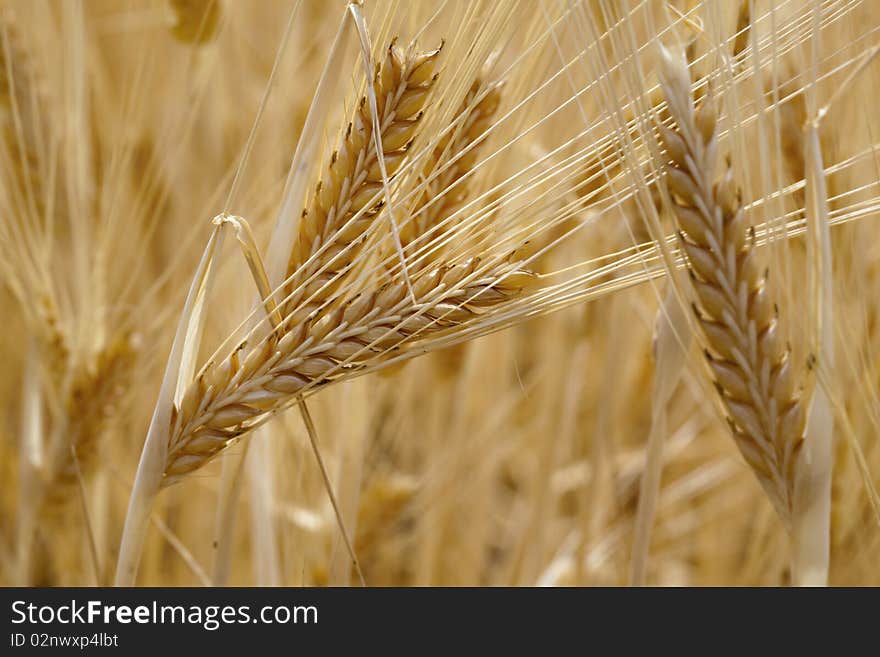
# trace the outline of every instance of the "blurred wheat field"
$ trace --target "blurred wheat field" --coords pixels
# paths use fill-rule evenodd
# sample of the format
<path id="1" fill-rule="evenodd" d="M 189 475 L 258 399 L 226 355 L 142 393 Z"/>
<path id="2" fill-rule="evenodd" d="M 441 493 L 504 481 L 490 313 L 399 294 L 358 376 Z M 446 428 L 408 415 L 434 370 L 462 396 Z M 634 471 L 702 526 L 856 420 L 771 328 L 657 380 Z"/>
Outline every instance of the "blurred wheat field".
<path id="1" fill-rule="evenodd" d="M 877 220 L 880 179 L 877 160 L 880 8 L 869 0 L 486 0 L 328 2 L 317 0 L 4 0 L 0 6 L 0 305 L 5 324 L 0 339 L 0 584 L 31 585 L 535 586 L 878 585 L 880 556 L 880 396 L 880 281 Z"/>

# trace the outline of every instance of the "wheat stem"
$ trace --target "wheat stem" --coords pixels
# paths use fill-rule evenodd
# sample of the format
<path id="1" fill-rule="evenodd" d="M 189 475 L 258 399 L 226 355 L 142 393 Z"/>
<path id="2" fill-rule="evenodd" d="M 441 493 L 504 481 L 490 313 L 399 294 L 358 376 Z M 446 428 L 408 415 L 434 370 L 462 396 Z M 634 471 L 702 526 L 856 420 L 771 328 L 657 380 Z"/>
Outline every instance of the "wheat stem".
<path id="1" fill-rule="evenodd" d="M 130 586 L 134 585 L 154 502 L 162 486 L 167 455 L 167 428 L 173 416 L 175 392 L 179 392 L 181 374 L 185 367 L 185 362 L 193 360 L 192 352 L 197 351 L 198 343 L 193 342 L 200 333 L 204 298 L 212 281 L 216 254 L 222 246 L 225 222 L 218 218 L 193 279 L 177 329 L 156 406 L 153 413 L 138 465 L 126 515 L 117 562 L 114 584 L 118 586 Z"/>
<path id="2" fill-rule="evenodd" d="M 361 586 L 366 587 L 366 582 L 339 508 L 333 486 L 324 463 L 318 443 L 317 431 L 306 404 L 304 400 L 299 399 L 297 403 L 308 433 L 311 447 L 318 463 L 322 478 L 328 495 L 347 550 L 360 581 Z"/>

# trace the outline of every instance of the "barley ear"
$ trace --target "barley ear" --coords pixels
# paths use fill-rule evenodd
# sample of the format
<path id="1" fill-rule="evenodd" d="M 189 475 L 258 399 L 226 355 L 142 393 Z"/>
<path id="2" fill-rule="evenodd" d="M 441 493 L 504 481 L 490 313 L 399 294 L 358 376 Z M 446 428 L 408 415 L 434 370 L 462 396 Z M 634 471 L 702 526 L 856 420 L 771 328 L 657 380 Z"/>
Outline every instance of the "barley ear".
<path id="1" fill-rule="evenodd" d="M 685 57 L 661 49 L 661 82 L 675 127 L 660 129 L 666 152 L 666 179 L 680 233 L 680 243 L 690 269 L 695 317 L 706 346 L 705 354 L 732 435 L 743 457 L 753 470 L 786 526 L 790 529 L 796 464 L 803 442 L 806 410 L 798 392 L 798 375 L 780 325 L 778 308 L 768 297 L 764 268 L 758 261 L 753 230 L 748 222 L 729 162 L 719 166 L 717 117 L 713 100 L 708 97 L 696 109 L 691 92 L 691 80 Z"/>
<path id="2" fill-rule="evenodd" d="M 296 308 L 303 299 L 318 294 L 326 296 L 333 293 L 335 274 L 351 265 L 358 252 L 357 247 L 381 210 L 382 173 L 373 136 L 374 123 L 369 104 L 364 96 L 359 103 L 336 150 L 332 153 L 326 172 L 316 186 L 310 205 L 303 211 L 298 232 L 291 249 L 287 269 L 290 297 L 285 304 L 288 313 Z M 419 125 L 423 109 L 435 82 L 434 68 L 441 49 L 419 52 L 412 46 L 406 51 L 393 42 L 388 48 L 376 74 L 375 91 L 385 170 L 392 178 L 403 163 Z"/>
<path id="3" fill-rule="evenodd" d="M 451 232 L 454 226 L 449 223 L 456 210 L 468 199 L 468 181 L 477 162 L 480 147 L 485 140 L 487 131 L 500 104 L 502 85 L 497 82 L 488 82 L 479 77 L 473 83 L 454 118 L 452 127 L 437 142 L 426 161 L 422 174 L 424 189 L 410 212 L 410 217 L 400 233 L 404 246 L 425 235 L 434 240 L 442 234 Z"/>

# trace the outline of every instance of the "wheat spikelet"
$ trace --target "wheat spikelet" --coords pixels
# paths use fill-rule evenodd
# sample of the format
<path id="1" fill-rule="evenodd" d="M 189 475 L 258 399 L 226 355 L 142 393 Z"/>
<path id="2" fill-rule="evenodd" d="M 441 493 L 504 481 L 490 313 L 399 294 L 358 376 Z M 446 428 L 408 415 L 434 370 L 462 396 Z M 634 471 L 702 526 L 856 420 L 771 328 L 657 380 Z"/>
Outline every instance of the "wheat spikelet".
<path id="1" fill-rule="evenodd" d="M 375 292 L 365 292 L 345 303 L 329 308 L 278 338 L 275 331 L 241 360 L 238 350 L 219 364 L 209 364 L 189 387 L 173 414 L 164 479 L 165 486 L 200 467 L 249 430 L 268 413 L 279 410 L 306 391 L 311 391 L 387 355 L 388 351 L 411 339 L 454 328 L 490 309 L 513 298 L 535 278 L 530 272 L 503 263 L 493 269 L 480 269 L 478 258 L 465 263 L 437 268 L 413 279 L 414 304 L 402 282 L 391 282 Z"/>
<path id="2" fill-rule="evenodd" d="M 716 388 L 728 415 L 730 429 L 743 456 L 754 471 L 784 522 L 790 523 L 796 461 L 803 442 L 805 408 L 798 395 L 789 349 L 780 334 L 777 309 L 768 297 L 763 268 L 758 263 L 753 229 L 748 225 L 739 190 L 735 186 L 730 165 L 726 163 L 716 183 L 718 137 L 715 108 L 708 97 L 695 111 L 690 78 L 685 60 L 663 52 L 662 84 L 676 129 L 660 128 L 670 163 L 666 168 L 668 187 L 674 198 L 673 205 L 696 296 L 695 311 L 708 347 L 706 357 L 714 375 Z"/>
<path id="3" fill-rule="evenodd" d="M 448 232 L 454 228 L 446 221 L 466 199 L 469 191 L 465 183 L 477 160 L 480 145 L 501 100 L 501 85 L 477 79 L 472 85 L 454 118 L 455 129 L 445 134 L 437 143 L 424 169 L 425 189 L 411 211 L 411 218 L 401 229 L 401 241 L 405 245 L 426 234 L 436 237 L 439 232 L 435 228 L 442 224 L 442 232 Z"/>
<path id="4" fill-rule="evenodd" d="M 34 325 L 40 327 L 40 335 L 45 356 L 45 363 L 51 379 L 54 385 L 60 387 L 67 369 L 70 356 L 70 350 L 67 337 L 64 332 L 60 321 L 57 308 L 51 296 L 44 293 L 38 297 L 37 301 L 34 305 Z"/>
<path id="5" fill-rule="evenodd" d="M 323 295 L 331 295 L 334 273 L 352 262 L 358 251 L 353 246 L 373 223 L 380 208 L 379 200 L 373 200 L 382 189 L 382 174 L 373 137 L 373 119 L 367 98 L 363 96 L 337 150 L 333 152 L 326 175 L 317 185 L 310 207 L 303 211 L 298 234 L 290 254 L 287 272 L 292 292 L 286 304 L 287 309 L 296 308 L 301 300 L 317 290 Z M 436 78 L 433 72 L 440 49 L 417 53 L 412 45 L 406 52 L 392 42 L 377 72 L 374 83 L 385 168 L 388 175 L 393 176 L 403 162 L 419 124 L 421 113 Z M 348 222 L 359 213 L 358 220 Z M 321 250 L 320 256 L 308 260 Z"/>
<path id="6" fill-rule="evenodd" d="M 170 5 L 173 15 L 172 35 L 181 42 L 200 45 L 210 42 L 215 38 L 222 18 L 222 8 L 220 0 L 170 0 Z"/>

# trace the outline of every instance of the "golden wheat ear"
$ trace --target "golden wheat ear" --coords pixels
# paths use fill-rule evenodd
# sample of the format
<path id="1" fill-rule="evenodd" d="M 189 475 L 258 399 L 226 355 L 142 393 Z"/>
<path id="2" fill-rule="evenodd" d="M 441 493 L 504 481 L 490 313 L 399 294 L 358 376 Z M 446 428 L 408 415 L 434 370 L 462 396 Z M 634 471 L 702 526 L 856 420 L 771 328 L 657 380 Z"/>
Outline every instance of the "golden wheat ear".
<path id="1" fill-rule="evenodd" d="M 778 309 L 770 299 L 765 281 L 765 269 L 759 262 L 753 230 L 748 222 L 729 162 L 717 167 L 718 133 L 715 104 L 707 96 L 699 108 L 695 108 L 686 59 L 662 50 L 661 82 L 675 127 L 660 129 L 667 156 L 666 177 L 692 282 L 694 310 L 707 347 L 705 354 L 733 436 L 742 455 L 753 470 L 783 521 L 790 527 L 796 462 L 803 443 L 806 413 L 797 390 L 797 380 L 787 344 L 780 327 Z"/>
<path id="2" fill-rule="evenodd" d="M 390 283 L 374 291 L 367 291 L 347 302 L 325 310 L 304 324 L 269 335 L 242 358 L 239 349 L 217 364 L 210 363 L 187 389 L 172 415 L 163 485 L 168 485 L 201 467 L 271 414 L 288 406 L 299 397 L 393 355 L 392 350 L 411 340 L 426 338 L 434 333 L 452 329 L 477 318 L 485 311 L 511 300 L 534 281 L 535 276 L 528 271 L 513 271 L 506 265 L 497 271 L 481 268 L 479 260 L 435 269 L 413 280 L 416 301 L 411 300 L 402 281 Z"/>
<path id="3" fill-rule="evenodd" d="M 370 105 L 364 96 L 359 103 L 338 147 L 332 154 L 325 174 L 317 185 L 310 206 L 303 211 L 298 232 L 291 249 L 287 269 L 289 297 L 284 305 L 288 313 L 294 310 L 305 297 L 329 296 L 341 280 L 335 274 L 350 265 L 357 255 L 356 244 L 374 223 L 381 208 L 380 200 L 383 187 L 382 172 L 373 136 L 374 123 Z M 440 50 L 418 51 L 411 45 L 406 51 L 392 42 L 376 74 L 374 85 L 385 172 L 393 177 L 403 163 L 419 125 L 422 113 L 436 79 L 434 69 Z"/>
<path id="4" fill-rule="evenodd" d="M 278 305 L 280 320 L 273 321 L 274 330 L 252 346 L 242 345 L 224 358 L 207 364 L 174 406 L 170 419 L 163 484 L 169 485 L 201 467 L 270 416 L 295 402 L 301 396 L 391 358 L 399 347 L 456 328 L 513 299 L 534 282 L 535 275 L 505 262 L 482 262 L 477 258 L 425 268 L 412 281 L 409 295 L 406 281 L 374 282 L 354 296 L 338 292 L 339 286 L 351 283 L 346 273 L 358 252 L 352 247 L 376 222 L 381 208 L 379 200 L 383 186 L 369 103 L 362 99 L 303 217 L 288 260 L 290 296 Z M 375 74 L 376 106 L 385 173 L 393 176 L 404 160 L 436 77 L 433 70 L 441 49 L 419 52 L 411 45 L 406 51 L 392 42 Z M 480 100 L 468 128 L 478 129 L 497 107 L 497 97 L 488 92 Z M 480 138 L 472 134 L 468 143 Z"/>
<path id="5" fill-rule="evenodd" d="M 90 367 L 80 367 L 74 372 L 75 378 L 66 399 L 66 435 L 54 448 L 49 456 L 46 473 L 46 495 L 43 501 L 43 510 L 49 513 L 64 512 L 76 498 L 75 491 L 79 476 L 87 478 L 96 470 L 102 455 L 102 442 L 108 425 L 118 412 L 126 391 L 126 386 L 135 363 L 137 343 L 128 332 L 122 332 L 111 340 L 109 344 L 96 355 Z"/>
<path id="6" fill-rule="evenodd" d="M 424 189 L 411 209 L 409 218 L 401 229 L 401 240 L 404 246 L 422 237 L 433 240 L 455 229 L 449 220 L 469 196 L 468 183 L 479 155 L 479 150 L 501 101 L 502 83 L 485 80 L 481 77 L 475 80 L 452 121 L 450 128 L 437 142 L 426 161 L 422 173 Z"/>

